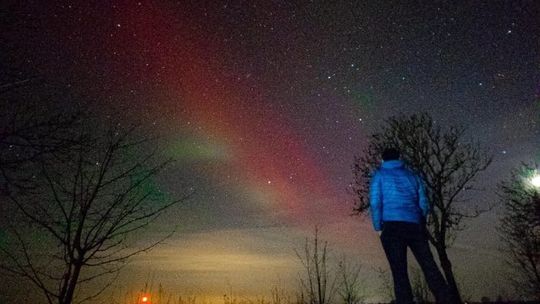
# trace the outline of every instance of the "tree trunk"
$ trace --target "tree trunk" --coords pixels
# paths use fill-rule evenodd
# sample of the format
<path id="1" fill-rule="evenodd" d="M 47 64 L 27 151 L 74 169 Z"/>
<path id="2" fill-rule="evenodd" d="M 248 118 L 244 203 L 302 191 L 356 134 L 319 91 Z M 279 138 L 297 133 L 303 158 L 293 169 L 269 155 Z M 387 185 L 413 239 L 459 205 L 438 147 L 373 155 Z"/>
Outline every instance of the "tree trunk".
<path id="1" fill-rule="evenodd" d="M 456 304 L 461 304 L 462 300 L 460 294 L 453 272 L 451 263 L 449 259 L 445 248 L 437 248 L 437 251 L 442 268 L 448 285 L 451 298 L 451 303 Z"/>
<path id="2" fill-rule="evenodd" d="M 74 266 L 74 270 L 68 286 L 66 292 L 66 293 L 63 299 L 59 299 L 59 303 L 62 304 L 71 304 L 73 301 L 74 292 L 78 281 L 78 277 L 80 276 L 80 272 L 82 267 L 82 263 L 76 263 Z"/>

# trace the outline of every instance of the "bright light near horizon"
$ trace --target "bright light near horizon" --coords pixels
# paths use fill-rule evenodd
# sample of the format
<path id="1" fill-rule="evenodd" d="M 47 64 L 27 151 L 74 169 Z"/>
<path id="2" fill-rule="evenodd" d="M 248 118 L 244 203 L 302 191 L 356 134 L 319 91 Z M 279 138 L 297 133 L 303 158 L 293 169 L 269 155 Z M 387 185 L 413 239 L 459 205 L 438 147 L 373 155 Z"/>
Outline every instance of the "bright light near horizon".
<path id="1" fill-rule="evenodd" d="M 148 297 L 147 296 L 143 296 L 141 300 L 142 300 L 143 303 L 147 303 L 148 301 Z"/>
<path id="2" fill-rule="evenodd" d="M 537 188 L 540 188 L 540 174 L 537 174 L 533 176 L 530 180 L 531 185 Z"/>

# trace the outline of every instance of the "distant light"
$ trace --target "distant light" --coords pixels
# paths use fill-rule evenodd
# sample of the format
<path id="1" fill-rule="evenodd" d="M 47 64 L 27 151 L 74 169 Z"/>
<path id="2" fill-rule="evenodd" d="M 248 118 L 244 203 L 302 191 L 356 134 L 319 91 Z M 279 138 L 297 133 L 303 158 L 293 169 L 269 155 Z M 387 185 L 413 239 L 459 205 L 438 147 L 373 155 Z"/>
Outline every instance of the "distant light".
<path id="1" fill-rule="evenodd" d="M 530 180 L 531 185 L 537 188 L 540 188 L 540 174 L 536 174 L 538 175 L 533 176 Z"/>
<path id="2" fill-rule="evenodd" d="M 148 301 L 148 297 L 147 296 L 143 296 L 141 300 L 143 303 L 147 303 Z"/>

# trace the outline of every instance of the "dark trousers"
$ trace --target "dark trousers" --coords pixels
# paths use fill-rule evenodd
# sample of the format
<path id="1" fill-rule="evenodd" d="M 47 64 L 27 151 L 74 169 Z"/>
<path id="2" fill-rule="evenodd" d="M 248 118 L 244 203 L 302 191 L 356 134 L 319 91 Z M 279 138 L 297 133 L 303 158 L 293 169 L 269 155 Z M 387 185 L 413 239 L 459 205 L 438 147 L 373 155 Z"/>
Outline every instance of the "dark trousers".
<path id="1" fill-rule="evenodd" d="M 384 222 L 381 238 L 383 247 L 391 268 L 393 278 L 395 295 L 397 304 L 408 304 L 413 303 L 413 296 L 408 275 L 407 262 L 407 247 L 409 247 L 414 255 L 423 272 L 429 288 L 435 297 L 437 303 L 449 303 L 449 298 L 448 287 L 434 259 L 430 249 L 427 237 L 427 232 L 424 225 L 406 222 L 399 222 Z"/>

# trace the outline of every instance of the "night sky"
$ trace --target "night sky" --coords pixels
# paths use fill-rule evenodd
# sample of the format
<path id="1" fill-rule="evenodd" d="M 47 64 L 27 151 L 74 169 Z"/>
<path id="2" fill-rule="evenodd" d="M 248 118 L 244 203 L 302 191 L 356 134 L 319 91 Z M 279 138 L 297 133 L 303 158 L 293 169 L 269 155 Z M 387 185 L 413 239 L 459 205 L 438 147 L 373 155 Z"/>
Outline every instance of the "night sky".
<path id="1" fill-rule="evenodd" d="M 178 225 L 178 232 L 164 245 L 133 260 L 118 282 L 119 289 L 139 288 L 150 278 L 163 284 L 169 291 L 215 298 L 231 290 L 241 297 L 268 293 L 270 285 L 294 286 L 299 268 L 294 252 L 317 223 L 336 256 L 343 254 L 364 264 L 363 274 L 370 299 L 378 299 L 379 282 L 372 267 L 388 267 L 370 220 L 352 216 L 353 198 L 347 191 L 354 156 L 362 152 L 368 139 L 390 115 L 427 111 L 441 125 L 465 125 L 469 135 L 495 156 L 492 166 L 477 179 L 486 191 L 473 195 L 473 201 L 485 206 L 496 202 L 495 187 L 520 162 L 540 161 L 540 1 L 416 1 L 405 4 L 392 1 L 5 1 L 0 6 L 0 61 L 3 79 L 37 78 L 26 90 L 36 95 L 52 96 L 67 106 L 84 102 L 96 113 L 121 113 L 121 121 L 140 124 L 143 129 L 158 133 L 164 139 L 163 156 L 178 160 L 158 180 L 171 197 L 192 186 L 196 195 L 170 212 L 139 241 L 143 242 Z M 460 233 L 450 253 L 464 293 L 478 299 L 483 295 L 511 294 L 501 256 L 495 228 L 499 214 L 497 209 L 467 223 L 469 228 Z"/>

